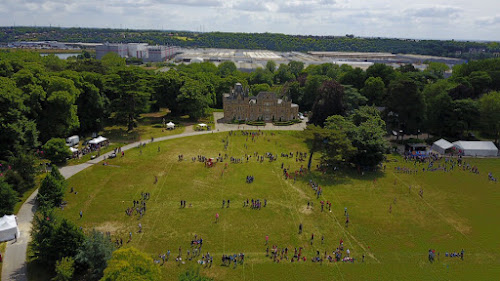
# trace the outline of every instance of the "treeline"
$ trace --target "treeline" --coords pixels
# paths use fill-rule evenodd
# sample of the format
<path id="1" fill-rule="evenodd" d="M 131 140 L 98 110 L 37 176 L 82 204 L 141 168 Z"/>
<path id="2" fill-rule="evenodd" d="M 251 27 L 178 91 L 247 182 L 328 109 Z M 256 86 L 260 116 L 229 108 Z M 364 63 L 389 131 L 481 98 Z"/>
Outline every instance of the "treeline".
<path id="1" fill-rule="evenodd" d="M 170 44 L 185 47 L 216 48 L 247 49 L 263 49 L 279 51 L 339 51 L 362 52 L 381 52 L 428 55 L 454 57 L 466 59 L 476 59 L 493 57 L 495 53 L 500 51 L 500 45 L 495 42 L 477 42 L 446 40 L 422 40 L 383 38 L 358 38 L 350 36 L 327 36 L 289 35 L 273 33 L 241 33 L 219 32 L 200 33 L 181 31 L 139 30 L 119 29 L 73 28 L 32 27 L 1 27 L 0 32 L 0 42 L 51 40 L 55 40 L 67 42 L 85 42 L 89 43 L 100 42 L 126 43 L 145 42 L 152 44 Z"/>

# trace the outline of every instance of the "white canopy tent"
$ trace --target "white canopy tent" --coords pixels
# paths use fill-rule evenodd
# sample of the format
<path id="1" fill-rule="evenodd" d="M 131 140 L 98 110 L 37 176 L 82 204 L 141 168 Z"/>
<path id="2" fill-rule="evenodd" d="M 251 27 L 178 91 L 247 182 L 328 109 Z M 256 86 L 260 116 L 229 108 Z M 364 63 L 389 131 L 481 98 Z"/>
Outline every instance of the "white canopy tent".
<path id="1" fill-rule="evenodd" d="M 89 141 L 89 145 L 90 144 L 96 145 L 108 140 L 107 138 L 100 136 L 98 137 L 93 139 Z"/>
<path id="2" fill-rule="evenodd" d="M 71 147 L 70 146 L 70 151 L 73 153 L 78 152 L 78 149 Z"/>
<path id="3" fill-rule="evenodd" d="M 455 148 L 465 156 L 498 156 L 498 148 L 490 141 L 457 141 L 453 143 Z"/>
<path id="4" fill-rule="evenodd" d="M 199 127 L 206 127 L 207 125 L 203 123 L 198 124 Z"/>
<path id="5" fill-rule="evenodd" d="M 166 124 L 167 129 L 174 129 L 175 128 L 175 124 L 172 122 L 170 122 Z"/>
<path id="6" fill-rule="evenodd" d="M 445 154 L 446 152 L 446 150 L 453 148 L 453 144 L 448 141 L 444 139 L 441 139 L 433 143 L 432 147 L 431 145 L 431 150 L 439 153 L 440 154 Z"/>
<path id="7" fill-rule="evenodd" d="M 0 242 L 7 241 L 14 239 L 20 235 L 15 215 L 6 215 L 1 218 L 0 219 Z"/>

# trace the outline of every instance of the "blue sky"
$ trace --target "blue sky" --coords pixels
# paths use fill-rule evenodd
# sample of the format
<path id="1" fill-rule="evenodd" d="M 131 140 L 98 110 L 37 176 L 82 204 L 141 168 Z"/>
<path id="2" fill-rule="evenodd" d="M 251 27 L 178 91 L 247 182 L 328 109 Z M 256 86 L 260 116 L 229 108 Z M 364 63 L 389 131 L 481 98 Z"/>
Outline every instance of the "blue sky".
<path id="1" fill-rule="evenodd" d="M 0 25 L 6 26 L 17 25 L 33 26 L 90 27 L 188 30 L 197 31 L 268 32 L 310 35 L 339 35 L 352 34 L 365 37 L 391 37 L 424 39 L 491 40 L 500 41 L 500 0 L 448 0 L 416 0 L 277 0 L 273 1 L 255 0 L 251 1 L 245 0 L 0 0 Z"/>

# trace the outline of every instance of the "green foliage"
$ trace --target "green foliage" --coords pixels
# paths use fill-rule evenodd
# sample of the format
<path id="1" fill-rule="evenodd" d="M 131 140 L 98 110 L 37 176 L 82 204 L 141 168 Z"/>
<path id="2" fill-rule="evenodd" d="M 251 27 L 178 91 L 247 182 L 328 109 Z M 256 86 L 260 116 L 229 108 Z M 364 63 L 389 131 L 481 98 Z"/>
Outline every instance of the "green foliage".
<path id="1" fill-rule="evenodd" d="M 344 98 L 343 100 L 345 107 L 346 112 L 351 112 L 356 109 L 367 104 L 368 100 L 365 96 L 361 95 L 359 91 L 351 86 L 344 86 Z"/>
<path id="2" fill-rule="evenodd" d="M 481 120 L 482 130 L 485 135 L 493 136 L 497 142 L 500 134 L 500 92 L 492 92 L 485 95 L 479 100 L 479 109 L 481 116 Z"/>
<path id="3" fill-rule="evenodd" d="M 398 123 L 391 126 L 394 128 L 400 128 L 406 133 L 413 133 L 420 129 L 423 124 L 425 116 L 425 105 L 422 93 L 419 91 L 417 82 L 407 76 L 401 76 L 390 83 L 388 90 L 388 100 L 387 105 L 389 110 L 397 114 L 397 119 Z"/>
<path id="4" fill-rule="evenodd" d="M 435 62 L 428 62 L 428 67 L 427 65 L 426 71 L 430 72 L 431 73 L 441 79 L 444 77 L 444 73 L 450 69 L 445 63 Z"/>
<path id="5" fill-rule="evenodd" d="M 262 92 L 266 92 L 270 91 L 271 88 L 270 87 L 268 84 L 254 84 L 250 86 L 250 94 L 253 96 L 257 96 L 258 93 Z"/>
<path id="6" fill-rule="evenodd" d="M 368 167 L 372 168 L 380 164 L 383 160 L 388 148 L 388 144 L 384 137 L 386 132 L 385 129 L 385 123 L 381 118 L 377 110 L 373 107 L 363 107 L 353 112 L 348 119 L 338 115 L 329 117 L 325 123 L 325 129 L 332 132 L 336 132 L 338 136 L 343 138 L 356 149 L 345 150 L 343 162 L 346 161 L 358 167 Z M 333 149 L 333 155 L 339 158 Z M 327 150 L 324 154 L 332 153 Z"/>
<path id="7" fill-rule="evenodd" d="M 120 67 L 126 66 L 126 60 L 125 58 L 121 58 L 118 54 L 111 52 L 109 52 L 102 57 L 100 61 L 101 61 L 102 65 L 107 68 Z"/>
<path id="8" fill-rule="evenodd" d="M 274 74 L 274 81 L 279 84 L 283 84 L 294 79 L 295 79 L 295 75 L 293 74 L 290 66 L 285 64 L 280 64 L 278 68 Z M 293 64 L 296 69 L 300 68 L 297 64 Z"/>
<path id="9" fill-rule="evenodd" d="M 205 84 L 197 80 L 190 79 L 188 78 L 180 89 L 180 93 L 176 98 L 179 105 L 179 110 L 181 113 L 188 114 L 193 118 L 198 118 L 203 116 L 208 108 L 215 103 L 215 93 Z"/>
<path id="10" fill-rule="evenodd" d="M 381 105 L 385 102 L 386 98 L 386 92 L 385 85 L 381 77 L 368 77 L 365 81 L 363 89 L 361 89 L 361 93 L 368 99 L 367 103 L 371 105 Z"/>
<path id="11" fill-rule="evenodd" d="M 249 84 L 267 84 L 270 86 L 274 85 L 273 84 L 273 73 L 266 69 L 258 68 L 253 72 L 251 73 L 249 81 Z"/>
<path id="12" fill-rule="evenodd" d="M 71 152 L 64 139 L 60 138 L 52 138 L 43 145 L 43 150 L 46 157 L 51 161 L 55 163 L 62 163 L 66 162 L 66 159 L 71 156 Z"/>
<path id="13" fill-rule="evenodd" d="M 5 216 L 3 215 L 9 214 L 7 215 L 13 214 L 15 204 L 16 204 L 18 200 L 17 196 L 19 195 L 12 188 L 8 183 L 3 180 L 0 179 L 0 217 Z"/>
<path id="14" fill-rule="evenodd" d="M 42 181 L 39 190 L 37 198 L 40 208 L 44 208 L 49 209 L 59 206 L 61 203 L 64 195 L 65 187 L 65 182 L 57 179 L 51 174 L 48 174 Z"/>
<path id="15" fill-rule="evenodd" d="M 12 169 L 6 171 L 5 177 L 5 181 L 7 182 L 20 194 L 34 187 L 35 185 L 35 176 L 36 172 L 35 163 L 35 159 L 30 150 L 24 149 L 21 147 L 17 147 L 17 152 L 11 156 L 7 157 L 8 162 Z"/>
<path id="16" fill-rule="evenodd" d="M 89 272 L 91 280 L 98 280 L 102 277 L 108 261 L 111 257 L 115 247 L 105 235 L 95 230 L 92 230 L 91 233 L 86 236 L 84 242 L 79 248 L 76 254 L 75 259 L 76 263 L 83 268 Z"/>
<path id="17" fill-rule="evenodd" d="M 355 68 L 347 71 L 342 74 L 340 78 L 340 83 L 346 85 L 350 85 L 354 87 L 359 90 L 363 88 L 366 78 L 366 73 L 360 68 Z"/>
<path id="18" fill-rule="evenodd" d="M 160 269 L 154 264 L 152 259 L 147 255 L 132 247 L 129 248 L 124 248 L 117 250 L 113 253 L 112 257 L 108 262 L 108 266 L 104 271 L 104 275 L 101 281 L 115 281 L 138 280 L 145 280 L 155 281 L 160 279 Z"/>
<path id="19" fill-rule="evenodd" d="M 301 72 L 303 71 L 304 67 L 304 63 L 299 61 L 290 61 L 288 65 L 290 68 L 290 72 L 296 77 L 298 77 Z"/>
<path id="20" fill-rule="evenodd" d="M 237 69 L 235 63 L 231 61 L 226 61 L 219 64 L 218 69 L 219 73 L 222 77 L 226 77 L 233 74 L 233 73 L 237 71 Z"/>
<path id="21" fill-rule="evenodd" d="M 333 115 L 340 115 L 344 114 L 345 110 L 344 103 L 344 87 L 337 82 L 333 80 L 325 80 L 322 84 L 318 91 L 312 110 L 312 115 L 310 119 L 310 123 L 318 126 L 322 126 L 327 117 Z"/>
<path id="22" fill-rule="evenodd" d="M 57 261 L 65 257 L 74 257 L 77 251 L 84 239 L 83 233 L 71 222 L 66 219 L 60 219 L 56 217 L 51 209 L 46 209 L 42 208 L 42 211 L 37 213 L 35 217 L 32 233 L 32 248 L 34 256 L 42 263 L 47 265 L 53 268 Z"/>
<path id="23" fill-rule="evenodd" d="M 63 257 L 62 259 L 57 261 L 55 266 L 56 276 L 51 280 L 56 281 L 68 281 L 72 280 L 75 269 L 74 268 L 74 259 L 71 257 Z"/>
<path id="24" fill-rule="evenodd" d="M 127 125 L 129 131 L 132 131 L 135 126 L 136 128 L 136 119 L 140 113 L 147 112 L 152 91 L 148 82 L 148 77 L 147 72 L 137 67 L 132 66 L 128 67 L 124 67 L 116 68 L 114 72 L 106 77 L 106 90 L 108 98 L 111 100 L 111 104 L 114 110 L 116 122 Z"/>
<path id="25" fill-rule="evenodd" d="M 265 69 L 266 69 L 273 74 L 276 69 L 276 62 L 272 61 L 272 60 L 268 61 L 267 61 Z"/>

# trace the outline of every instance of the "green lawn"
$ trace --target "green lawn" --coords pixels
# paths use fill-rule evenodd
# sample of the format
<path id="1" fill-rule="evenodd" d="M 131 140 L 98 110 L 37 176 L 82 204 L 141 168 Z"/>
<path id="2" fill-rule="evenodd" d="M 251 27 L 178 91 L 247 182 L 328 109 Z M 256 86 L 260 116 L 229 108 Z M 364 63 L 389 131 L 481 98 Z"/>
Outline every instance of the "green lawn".
<path id="1" fill-rule="evenodd" d="M 214 266 L 208 269 L 202 268 L 201 273 L 219 280 L 462 280 L 491 280 L 500 275 L 500 245 L 497 241 L 500 233 L 499 185 L 487 181 L 487 172 L 492 171 L 496 176 L 500 175 L 500 159 L 477 159 L 470 162 L 479 167 L 480 175 L 460 170 L 447 173 L 441 171 L 413 174 L 395 173 L 394 166 L 414 167 L 413 163 L 406 163 L 399 157 L 391 156 L 385 172 L 328 176 L 315 171 L 294 181 L 284 179 L 280 167 L 282 162 L 293 171 L 308 163 L 279 157 L 278 161 L 258 163 L 254 157 L 240 164 L 220 163 L 213 168 L 205 168 L 202 163 L 190 161 L 192 156 L 203 155 L 215 158 L 219 153 L 240 158 L 247 154 L 271 152 L 279 155 L 283 152 L 308 151 L 298 132 L 267 132 L 253 141 L 244 136 L 230 136 L 226 133 L 212 134 L 160 142 L 161 152 L 153 145 L 127 151 L 124 158 L 111 159 L 108 166 L 95 165 L 70 178 L 68 186 L 74 186 L 78 194 L 66 194 L 68 205 L 61 213 L 87 230 L 94 228 L 112 233 L 113 238 L 120 237 L 126 242 L 129 230 L 134 233 L 131 245 L 148 253 L 153 257 L 170 249 L 175 258 L 181 245 L 184 258 L 195 233 L 204 238 L 203 250 L 215 255 Z M 284 260 L 278 264 L 265 256 L 265 235 L 270 236 L 270 243 L 289 248 L 292 255 L 294 247 L 303 247 L 307 262 L 293 263 Z M 310 261 L 317 251 L 331 253 L 337 246 L 340 238 L 356 260 L 355 264 L 329 263 L 317 264 Z M 127 217 L 124 210 L 140 197 L 141 192 L 151 192 L 151 198 L 147 203 L 147 212 L 140 221 L 137 216 Z M 196 265 L 194 260 L 180 266 L 172 261 L 161 267 L 165 280 L 175 280 L 180 272 Z M 246 252 L 246 263 L 235 268 L 220 266 L 220 255 Z M 247 199 L 267 199 L 268 206 L 259 210 L 243 208 L 241 203 Z M 318 201 L 309 185 L 309 178 L 323 186 L 323 195 Z M 445 251 L 460 251 L 463 247 L 466 251 L 465 260 L 444 257 Z M 432 248 L 441 253 L 438 261 L 431 265 L 427 260 L 427 251 Z M 320 212 L 320 200 L 333 201 L 332 212 Z M 348 208 L 350 219 L 349 229 L 344 226 L 344 207 Z M 231 200 L 231 208 L 221 208 L 223 198 Z M 256 176 L 253 184 L 244 183 L 246 175 Z M 178 208 L 181 199 L 193 206 L 183 209 Z M 304 226 L 304 234 L 298 235 L 298 226 L 302 222 Z M 314 202 L 314 210 L 307 209 L 307 201 Z M 216 212 L 220 213 L 220 223 L 214 223 Z M 309 244 L 311 233 L 315 234 L 314 245 Z M 417 194 L 421 186 L 424 190 L 423 199 Z M 137 233 L 139 221 L 143 227 L 143 233 Z M 178 154 L 184 154 L 184 161 L 178 162 Z M 224 141 L 229 140 L 229 147 L 224 151 Z M 83 209 L 84 218 L 80 220 L 78 214 Z M 325 243 L 321 245 L 321 236 L 325 236 Z M 154 176 L 158 176 L 158 183 L 154 184 Z M 360 261 L 364 253 L 365 263 Z"/>

